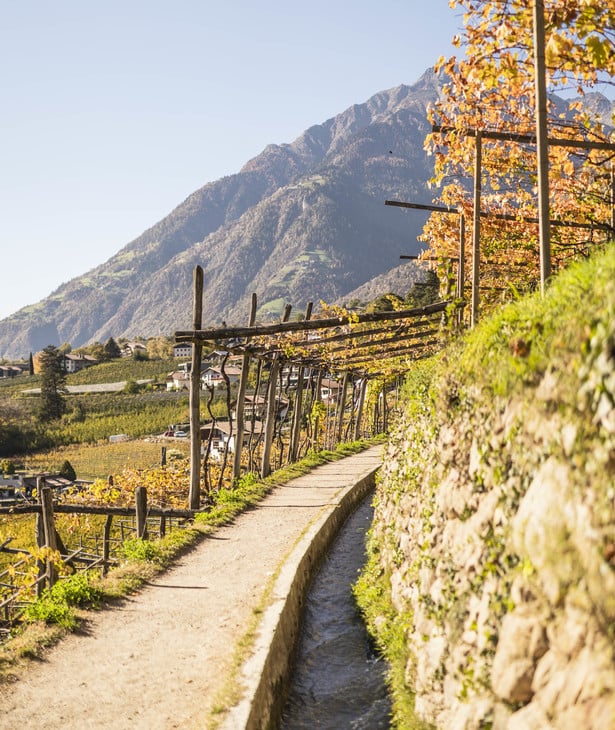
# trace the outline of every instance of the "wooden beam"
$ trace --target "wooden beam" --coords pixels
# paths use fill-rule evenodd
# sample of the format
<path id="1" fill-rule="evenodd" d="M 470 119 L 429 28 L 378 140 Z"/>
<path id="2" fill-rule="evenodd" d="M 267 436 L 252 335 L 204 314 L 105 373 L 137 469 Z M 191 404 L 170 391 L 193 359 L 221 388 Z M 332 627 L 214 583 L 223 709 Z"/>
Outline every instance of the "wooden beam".
<path id="1" fill-rule="evenodd" d="M 390 312 L 375 312 L 352 315 L 344 315 L 307 321 L 299 321 L 276 323 L 264 325 L 257 325 L 252 328 L 239 326 L 235 327 L 200 329 L 175 331 L 175 342 L 215 342 L 219 340 L 230 339 L 248 338 L 304 331 L 313 331 L 346 325 L 373 322 L 392 321 L 402 319 L 409 319 L 437 313 L 445 310 L 451 301 L 443 301 L 422 307 Z"/>
<path id="2" fill-rule="evenodd" d="M 602 151 L 615 151 L 615 143 L 586 140 L 577 140 L 566 138 L 547 137 L 549 146 L 555 146 Z M 522 144 L 536 145 L 537 139 L 536 134 L 524 134 L 522 133 L 480 130 L 484 140 L 485 139 L 516 142 Z M 477 130 L 472 128 L 465 128 L 461 130 L 451 126 L 443 125 L 432 125 L 432 132 L 437 133 L 460 132 L 465 136 L 472 137 L 476 136 Z"/>

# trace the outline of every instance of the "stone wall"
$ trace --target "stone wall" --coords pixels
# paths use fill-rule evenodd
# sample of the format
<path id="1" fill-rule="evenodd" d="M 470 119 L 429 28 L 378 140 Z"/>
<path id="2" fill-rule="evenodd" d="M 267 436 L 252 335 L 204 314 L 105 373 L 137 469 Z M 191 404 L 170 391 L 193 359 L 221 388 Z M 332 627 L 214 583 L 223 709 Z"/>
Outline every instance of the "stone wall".
<path id="1" fill-rule="evenodd" d="M 582 730 L 615 728 L 615 316 L 589 335 L 580 354 L 562 359 L 511 396 L 497 398 L 486 384 L 459 385 L 453 362 L 444 368 L 437 383 L 411 394 L 408 409 L 391 438 L 378 492 L 373 539 L 384 572 L 389 576 L 394 609 L 408 618 L 406 685 L 415 695 L 416 716 L 445 730 L 484 728 L 523 730 L 556 728 Z"/>

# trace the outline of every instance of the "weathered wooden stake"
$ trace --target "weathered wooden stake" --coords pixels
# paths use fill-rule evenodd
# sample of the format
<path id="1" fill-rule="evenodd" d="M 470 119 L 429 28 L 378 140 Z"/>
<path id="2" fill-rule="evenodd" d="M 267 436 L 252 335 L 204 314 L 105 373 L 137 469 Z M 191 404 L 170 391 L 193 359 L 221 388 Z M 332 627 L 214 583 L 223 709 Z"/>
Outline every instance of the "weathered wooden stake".
<path id="1" fill-rule="evenodd" d="M 44 547 L 45 540 L 42 511 L 36 514 L 35 525 L 35 540 L 38 547 Z M 36 482 L 37 496 L 39 503 L 41 502 L 41 492 L 45 485 L 45 481 L 43 477 L 38 477 Z M 46 571 L 46 567 L 42 561 L 38 561 L 38 579 L 44 576 Z M 37 582 L 37 597 L 41 595 L 44 589 L 44 581 Z"/>
<path id="2" fill-rule="evenodd" d="M 57 551 L 58 549 L 54 519 L 53 504 L 53 495 L 51 487 L 43 487 L 40 496 L 45 546 L 53 551 Z M 48 558 L 46 562 L 46 569 L 47 579 L 49 587 L 53 586 L 57 579 L 57 571 L 52 559 Z"/>
<path id="3" fill-rule="evenodd" d="M 275 354 L 272 360 L 269 379 L 269 385 L 267 395 L 267 409 L 265 427 L 265 438 L 263 448 L 261 468 L 261 478 L 267 477 L 271 472 L 270 457 L 273 440 L 276 416 L 276 408 L 277 400 L 276 395 L 279 370 L 279 355 Z M 291 310 L 290 305 L 286 305 L 282 322 L 287 322 L 290 316 Z"/>
<path id="4" fill-rule="evenodd" d="M 200 407 L 201 377 L 201 365 L 202 347 L 201 343 L 193 342 L 192 347 L 192 358 L 190 378 L 190 393 L 189 397 L 190 417 L 190 475 L 189 508 L 196 511 L 200 505 L 200 460 L 201 456 Z M 197 265 L 194 270 L 193 283 L 194 287 L 193 314 L 193 329 L 198 330 L 202 325 L 203 273 L 203 269 Z"/>
<path id="5" fill-rule="evenodd" d="M 363 414 L 363 410 L 365 399 L 367 384 L 367 378 L 363 377 L 361 382 L 359 399 L 356 418 L 354 438 L 357 440 L 361 437 L 361 423 Z"/>
<path id="6" fill-rule="evenodd" d="M 322 381 L 323 375 L 322 370 L 318 370 L 316 378 L 314 401 L 313 405 L 322 402 Z M 320 420 L 318 414 L 313 421 L 312 446 L 315 451 L 319 450 L 318 444 Z"/>
<path id="7" fill-rule="evenodd" d="M 135 489 L 136 522 L 137 538 L 148 539 L 147 528 L 147 491 L 146 487 L 140 486 Z"/>
<path id="8" fill-rule="evenodd" d="M 302 364 L 299 364 L 297 384 L 295 398 L 295 405 L 291 430 L 291 435 L 289 449 L 289 463 L 297 462 L 303 406 L 304 374 L 304 368 Z M 313 303 L 309 302 L 306 310 L 305 321 L 309 321 L 311 318 Z"/>
<path id="9" fill-rule="evenodd" d="M 465 217 L 462 212 L 459 217 L 459 254 L 458 269 L 457 292 L 457 297 L 460 301 L 462 305 L 459 309 L 458 316 L 458 325 L 463 325 L 464 310 L 465 282 Z"/>
<path id="10" fill-rule="evenodd" d="M 246 391 L 250 365 L 250 355 L 246 352 L 243 356 L 241 373 L 236 405 L 236 423 L 237 435 L 235 441 L 235 450 L 233 468 L 233 481 L 237 480 L 241 475 L 241 455 L 243 446 L 244 424 L 244 408 Z M 257 306 L 257 295 L 253 292 L 251 300 L 251 306 L 248 326 L 253 327 L 255 322 Z"/>
<path id="11" fill-rule="evenodd" d="M 162 467 L 166 466 L 167 460 L 167 450 L 166 446 L 162 446 L 161 449 L 161 465 Z"/>
<path id="12" fill-rule="evenodd" d="M 545 51 L 544 0 L 534 0 L 533 12 L 534 28 L 535 95 L 538 186 L 538 203 L 539 225 L 541 292 L 544 296 L 547 281 L 551 275 L 550 224 L 549 219 L 549 188 L 548 155 L 549 145 L 547 123 L 547 101 Z"/>
<path id="13" fill-rule="evenodd" d="M 113 515 L 107 515 L 105 522 L 103 536 L 103 575 L 106 575 L 109 569 L 110 547 L 110 538 L 113 519 Z"/>
<path id="14" fill-rule="evenodd" d="M 346 401 L 349 373 L 346 371 L 343 376 L 340 396 L 338 400 L 338 419 L 335 434 L 336 442 L 341 444 L 343 432 L 343 424 Z"/>
<path id="15" fill-rule="evenodd" d="M 481 130 L 476 129 L 475 146 L 474 188 L 473 215 L 473 247 L 472 270 L 472 293 L 471 326 L 475 327 L 478 321 L 479 315 L 479 290 L 480 268 L 480 216 L 481 196 L 482 154 L 482 135 Z"/>

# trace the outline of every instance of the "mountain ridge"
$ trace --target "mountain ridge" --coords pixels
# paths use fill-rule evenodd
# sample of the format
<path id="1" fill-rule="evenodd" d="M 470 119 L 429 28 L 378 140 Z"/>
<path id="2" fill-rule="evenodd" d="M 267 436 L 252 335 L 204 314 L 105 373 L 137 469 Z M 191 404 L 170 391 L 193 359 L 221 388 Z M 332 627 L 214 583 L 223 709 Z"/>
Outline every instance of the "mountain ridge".
<path id="1" fill-rule="evenodd" d="M 301 311 L 308 301 L 334 301 L 398 264 L 400 253 L 414 253 L 419 249 L 416 240 L 426 216 L 385 209 L 384 200 L 389 197 L 428 199 L 427 183 L 432 171 L 422 144 L 429 127 L 425 110 L 438 96 L 440 82 L 431 68 L 415 83 L 379 92 L 322 123 L 311 126 L 291 143 L 272 144 L 244 164 L 239 172 L 205 184 L 105 262 L 63 284 L 44 299 L 0 321 L 0 357 L 22 357 L 49 344 L 71 343 L 73 347 L 114 337 L 155 336 L 191 326 L 192 273 L 195 263 L 204 267 L 204 321 L 244 322 L 248 316 L 250 294 L 258 292 L 260 317 L 275 318 L 286 301 Z"/>

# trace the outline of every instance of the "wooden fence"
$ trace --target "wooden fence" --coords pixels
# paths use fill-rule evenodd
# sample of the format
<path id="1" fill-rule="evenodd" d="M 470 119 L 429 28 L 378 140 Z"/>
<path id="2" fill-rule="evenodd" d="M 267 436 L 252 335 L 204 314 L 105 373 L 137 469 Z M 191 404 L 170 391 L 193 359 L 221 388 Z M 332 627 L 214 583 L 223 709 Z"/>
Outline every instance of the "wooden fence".
<path id="1" fill-rule="evenodd" d="M 149 538 L 154 532 L 161 536 L 174 526 L 185 523 L 194 517 L 195 511 L 155 507 L 148 504 L 146 487 L 137 487 L 134 506 L 104 506 L 54 503 L 52 489 L 45 486 L 42 477 L 37 486 L 39 502 L 0 508 L 0 514 L 22 515 L 36 514 L 35 537 L 37 545 L 48 550 L 44 561 L 37 561 L 37 576 L 30 581 L 25 570 L 31 563 L 32 554 L 28 550 L 11 546 L 13 538 L 6 539 L 0 546 L 0 551 L 15 555 L 18 559 L 7 569 L 0 573 L 0 635 L 8 633 L 25 608 L 29 605 L 48 587 L 52 587 L 58 579 L 58 557 L 71 573 L 97 569 L 104 575 L 117 561 L 117 555 L 126 538 Z M 101 515 L 106 517 L 102 535 L 93 537 L 94 546 L 90 548 L 80 539 L 80 546 L 68 549 L 57 529 L 55 514 L 78 514 Z M 119 535 L 113 535 L 115 521 L 116 531 Z"/>

